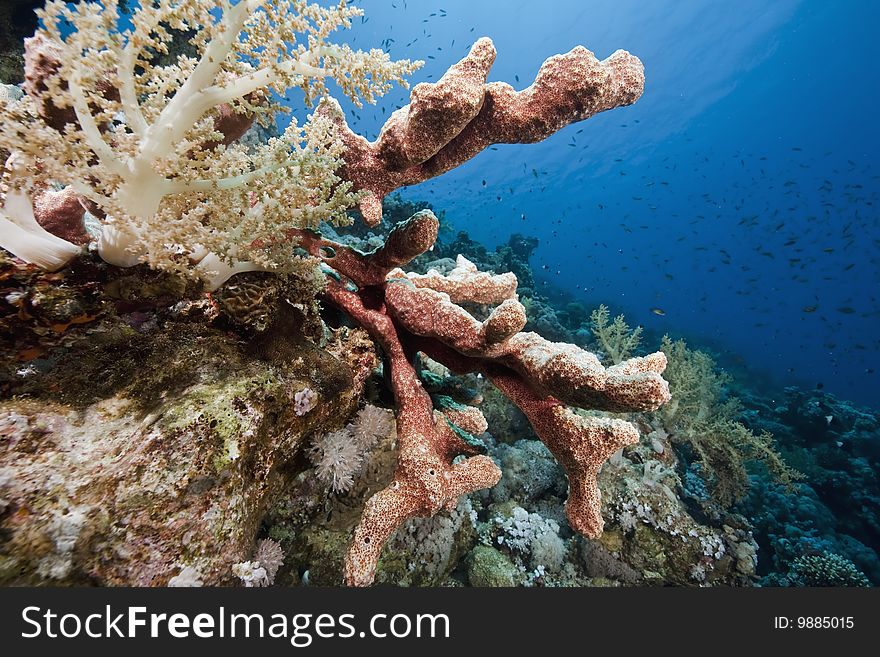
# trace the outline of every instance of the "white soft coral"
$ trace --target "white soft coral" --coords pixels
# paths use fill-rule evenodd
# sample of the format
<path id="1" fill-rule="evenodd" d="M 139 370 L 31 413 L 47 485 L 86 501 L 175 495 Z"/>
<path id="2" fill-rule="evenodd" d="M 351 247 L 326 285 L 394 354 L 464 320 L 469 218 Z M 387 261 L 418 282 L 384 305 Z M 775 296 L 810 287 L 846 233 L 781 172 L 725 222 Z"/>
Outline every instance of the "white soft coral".
<path id="1" fill-rule="evenodd" d="M 63 267 L 77 254 L 81 251 L 80 247 L 52 234 L 44 229 L 37 221 L 31 199 L 23 189 L 14 189 L 15 179 L 24 175 L 22 158 L 11 155 L 6 162 L 5 171 L 7 175 L 5 196 L 0 214 L 0 247 L 4 248 L 27 262 L 35 264 L 48 271 L 55 271 Z"/>
<path id="2" fill-rule="evenodd" d="M 344 428 L 315 438 L 307 452 L 314 466 L 316 477 L 334 493 L 343 493 L 351 490 L 356 479 L 364 469 L 370 449 L 382 438 L 392 435 L 395 427 L 392 412 L 372 405 L 368 405 L 359 411 L 353 422 Z"/>
<path id="3" fill-rule="evenodd" d="M 125 267 L 142 261 L 154 267 L 201 274 L 213 286 L 240 270 L 276 268 L 291 256 L 280 244 L 287 226 L 316 226 L 322 220 L 346 221 L 345 210 L 358 199 L 336 174 L 343 144 L 331 136 L 329 121 L 314 118 L 301 128 L 293 120 L 283 135 L 255 148 L 225 142 L 216 120 L 221 110 L 269 119 L 280 106 L 268 100 L 274 91 L 283 95 L 288 88 L 301 87 L 309 101 L 325 92 L 325 78 L 336 79 L 347 96 L 372 100 L 418 65 L 408 61 L 393 62 L 380 49 L 362 53 L 326 41 L 333 31 L 349 24 L 362 10 L 341 4 L 330 9 L 297 0 L 160 0 L 140 4 L 122 22 L 117 0 L 70 2 L 49 0 L 39 12 L 40 27 L 28 47 L 46 49 L 51 63 L 28 77 L 37 79 L 20 102 L 0 102 L 0 146 L 25 158 L 30 180 L 20 180 L 16 189 L 25 190 L 47 180 L 68 185 L 99 208 L 107 231 L 99 241 L 99 252 L 107 261 Z M 41 241 L 27 235 L 32 226 L 21 226 L 21 214 L 5 211 L 0 226 L 3 247 L 46 268 L 58 267 L 59 257 L 48 253 L 52 241 L 40 234 Z M 179 56 L 170 63 L 157 63 L 155 53 L 168 53 L 174 30 L 192 30 L 196 57 Z M 206 266 L 193 270 L 188 254 L 216 254 Z M 63 111 L 62 121 L 45 108 Z"/>

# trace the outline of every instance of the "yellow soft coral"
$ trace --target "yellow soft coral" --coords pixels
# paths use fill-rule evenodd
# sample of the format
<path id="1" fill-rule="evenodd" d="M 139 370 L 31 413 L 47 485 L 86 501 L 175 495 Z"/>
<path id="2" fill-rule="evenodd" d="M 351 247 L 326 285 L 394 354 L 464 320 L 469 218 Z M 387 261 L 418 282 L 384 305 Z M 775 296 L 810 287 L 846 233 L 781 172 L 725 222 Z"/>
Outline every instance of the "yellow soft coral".
<path id="1" fill-rule="evenodd" d="M 610 314 L 607 306 L 602 304 L 590 314 L 591 330 L 609 359 L 616 365 L 630 358 L 638 347 L 641 341 L 642 326 L 632 329 L 626 324 L 623 314 L 619 315 L 609 324 Z"/>
<path id="2" fill-rule="evenodd" d="M 145 262 L 156 268 L 188 270 L 191 261 L 201 260 L 201 273 L 209 278 L 255 268 L 272 268 L 281 264 L 273 251 L 287 226 L 314 226 L 321 220 L 344 220 L 344 210 L 357 201 L 348 184 L 335 175 L 343 145 L 331 136 L 326 120 L 312 119 L 301 129 L 294 120 L 282 136 L 256 148 L 225 142 L 218 128 L 219 114 L 270 115 L 280 108 L 269 100 L 271 93 L 299 87 L 309 101 L 326 92 L 325 81 L 332 78 L 356 103 L 360 97 L 371 102 L 420 63 L 393 62 L 381 51 L 360 52 L 328 41 L 330 34 L 362 13 L 344 3 L 328 8 L 298 0 L 167 0 L 142 3 L 131 14 L 131 29 L 121 30 L 118 0 L 72 3 L 50 0 L 39 13 L 42 25 L 35 38 L 49 64 L 21 102 L 0 102 L 0 146 L 22 157 L 27 173 L 12 180 L 14 189 L 25 191 L 41 179 L 69 185 L 106 215 L 99 251 L 106 260 L 122 266 Z M 162 65 L 156 54 L 167 55 L 175 31 L 191 31 L 195 57 L 181 55 Z M 22 218 L 8 208 L 0 217 L 0 238 L 22 226 Z"/>
<path id="3" fill-rule="evenodd" d="M 765 432 L 756 435 L 738 420 L 742 413 L 742 405 L 737 398 L 724 395 L 731 378 L 725 372 L 717 370 L 714 360 L 705 352 L 689 349 L 683 340 L 674 341 L 665 335 L 660 346 L 668 361 L 666 374 L 673 400 L 657 412 L 673 441 L 690 448 L 701 465 L 703 475 L 712 486 L 715 498 L 724 506 L 728 506 L 740 499 L 748 489 L 749 480 L 745 465 L 748 460 L 761 461 L 776 479 L 789 486 L 802 475 L 787 465 L 775 448 L 772 434 Z"/>

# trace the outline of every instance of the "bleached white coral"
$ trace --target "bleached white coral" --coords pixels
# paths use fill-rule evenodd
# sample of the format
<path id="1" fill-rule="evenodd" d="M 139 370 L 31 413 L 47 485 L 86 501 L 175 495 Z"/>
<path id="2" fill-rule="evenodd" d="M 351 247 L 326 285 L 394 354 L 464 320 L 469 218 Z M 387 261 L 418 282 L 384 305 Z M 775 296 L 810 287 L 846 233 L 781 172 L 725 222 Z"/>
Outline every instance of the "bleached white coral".
<path id="1" fill-rule="evenodd" d="M 295 393 L 294 398 L 294 411 L 297 416 L 303 416 L 314 408 L 317 403 L 318 395 L 310 388 L 307 387 Z"/>
<path id="2" fill-rule="evenodd" d="M 562 567 L 566 552 L 566 546 L 559 534 L 559 525 L 555 520 L 547 519 L 536 513 L 530 513 L 522 507 L 516 506 L 510 516 L 494 518 L 499 533 L 495 539 L 498 546 L 505 546 L 512 551 L 529 557 L 533 569 L 539 567 L 556 572 Z"/>
<path id="3" fill-rule="evenodd" d="M 124 266 L 144 261 L 153 267 L 199 273 L 214 285 L 238 270 L 278 268 L 290 257 L 283 230 L 290 226 L 315 226 L 324 219 L 346 223 L 345 210 L 358 199 L 336 174 L 343 144 L 332 135 L 328 120 L 311 118 L 302 128 L 293 120 L 282 135 L 256 148 L 229 142 L 218 128 L 222 117 L 249 115 L 268 122 L 282 107 L 270 99 L 290 88 L 302 88 L 308 103 L 326 92 L 325 82 L 332 78 L 351 100 L 372 102 L 420 64 L 407 61 L 394 62 L 380 49 L 362 52 L 328 41 L 330 34 L 363 12 L 344 3 L 329 8 L 299 0 L 161 0 L 137 3 L 123 21 L 117 0 L 70 2 L 49 0 L 38 13 L 41 23 L 31 47 L 45 49 L 52 59 L 38 90 L 13 103 L 0 100 L 0 146 L 24 158 L 24 172 L 10 182 L 22 195 L 47 180 L 67 185 L 102 209 L 104 229 L 98 250 L 106 260 Z M 20 230 L 25 217 L 9 206 L 0 213 L 3 244 L 17 255 L 55 267 L 57 258 L 44 258 L 48 238 Z M 176 31 L 191 31 L 195 57 L 182 54 L 163 64 L 155 54 L 168 54 Z M 48 106 L 73 114 L 73 120 L 51 118 Z M 190 264 L 211 254 L 215 257 L 199 270 Z"/>
<path id="4" fill-rule="evenodd" d="M 167 586 L 170 587 L 199 587 L 203 586 L 202 576 L 198 569 L 192 566 L 184 566 L 179 574 L 169 579 Z"/>
<path id="5" fill-rule="evenodd" d="M 319 480 L 334 493 L 341 493 L 346 492 L 352 488 L 355 476 L 363 464 L 363 451 L 353 438 L 352 433 L 345 428 L 316 438 L 313 442 L 308 453 L 311 460 L 315 467 L 315 473 Z"/>
<path id="6" fill-rule="evenodd" d="M 232 566 L 232 571 L 242 582 L 247 587 L 262 587 L 269 586 L 269 579 L 266 569 L 257 561 L 246 561 L 237 563 Z"/>
<path id="7" fill-rule="evenodd" d="M 378 440 L 390 434 L 394 428 L 393 414 L 388 410 L 372 405 L 368 405 L 359 411 L 355 419 L 350 426 L 351 431 L 355 440 L 363 449 L 368 449 L 374 446 Z"/>

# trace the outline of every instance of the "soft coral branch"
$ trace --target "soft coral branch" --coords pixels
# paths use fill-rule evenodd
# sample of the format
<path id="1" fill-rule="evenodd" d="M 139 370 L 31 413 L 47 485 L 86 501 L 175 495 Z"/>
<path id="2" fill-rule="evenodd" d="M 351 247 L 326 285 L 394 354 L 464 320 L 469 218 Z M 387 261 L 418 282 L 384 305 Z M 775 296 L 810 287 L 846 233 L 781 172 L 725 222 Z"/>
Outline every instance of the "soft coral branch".
<path id="1" fill-rule="evenodd" d="M 361 52 L 327 43 L 330 34 L 362 12 L 343 3 L 330 9 L 308 4 L 305 0 L 165 0 L 141 3 L 131 12 L 131 29 L 121 30 L 117 0 L 72 2 L 49 0 L 40 12 L 41 28 L 26 44 L 26 96 L 21 102 L 2 106 L 0 146 L 27 159 L 31 174 L 19 183 L 24 190 L 49 181 L 70 186 L 96 206 L 89 209 L 105 223 L 97 252 L 109 262 L 123 267 L 145 262 L 154 267 L 201 274 L 178 254 L 195 252 L 200 244 L 234 270 L 233 254 L 267 268 L 284 267 L 276 252 L 261 251 L 253 245 L 275 243 L 289 225 L 313 226 L 322 220 L 344 222 L 345 210 L 358 200 L 348 183 L 336 175 L 342 143 L 327 136 L 326 120 L 316 117 L 301 129 L 294 121 L 281 137 L 253 148 L 234 143 L 257 117 L 282 109 L 270 101 L 271 92 L 301 87 L 309 100 L 325 91 L 325 78 L 335 78 L 348 92 L 374 98 L 419 65 L 409 61 L 394 62 L 382 51 Z M 193 31 L 194 59 L 182 54 L 171 62 L 154 56 L 168 54 L 176 31 Z M 251 195 L 264 199 L 259 212 L 250 212 Z"/>

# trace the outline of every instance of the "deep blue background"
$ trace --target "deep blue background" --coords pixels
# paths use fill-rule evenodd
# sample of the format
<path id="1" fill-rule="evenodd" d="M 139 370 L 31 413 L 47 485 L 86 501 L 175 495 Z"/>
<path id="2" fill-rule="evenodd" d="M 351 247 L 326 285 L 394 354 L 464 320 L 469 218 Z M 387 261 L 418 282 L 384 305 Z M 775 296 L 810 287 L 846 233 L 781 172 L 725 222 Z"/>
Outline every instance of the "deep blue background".
<path id="1" fill-rule="evenodd" d="M 445 176 L 405 191 L 407 197 L 429 199 L 446 212 L 453 229 L 467 229 L 474 238 L 493 246 L 518 231 L 541 239 L 535 262 L 540 273 L 594 305 L 603 302 L 648 328 L 712 346 L 756 375 L 769 375 L 774 384 L 793 383 L 824 388 L 841 396 L 880 407 L 878 352 L 880 348 L 878 170 L 876 29 L 880 22 L 880 2 L 660 0 L 443 1 L 360 0 L 367 17 L 356 22 L 347 40 L 358 48 L 386 45 L 393 56 L 425 59 L 427 64 L 411 81 L 435 80 L 482 35 L 492 36 L 499 53 L 490 78 L 526 87 L 545 58 L 581 43 L 603 58 L 622 47 L 643 59 L 648 77 L 644 96 L 632 107 L 615 110 L 569 127 L 541 144 L 498 146 Z M 395 91 L 376 106 L 359 110 L 352 126 L 372 139 L 389 112 L 406 102 L 407 92 Z"/>

